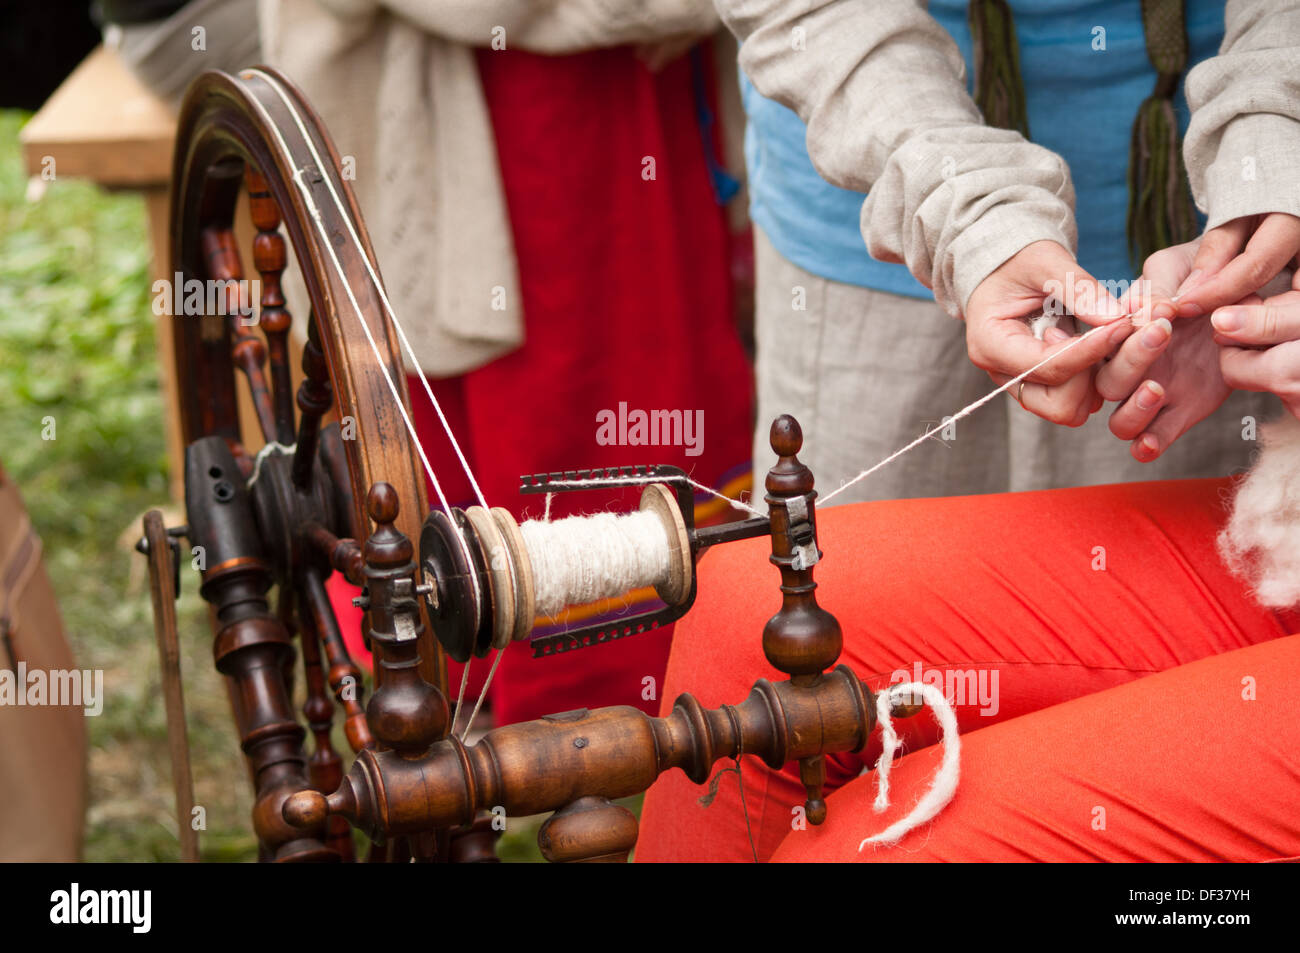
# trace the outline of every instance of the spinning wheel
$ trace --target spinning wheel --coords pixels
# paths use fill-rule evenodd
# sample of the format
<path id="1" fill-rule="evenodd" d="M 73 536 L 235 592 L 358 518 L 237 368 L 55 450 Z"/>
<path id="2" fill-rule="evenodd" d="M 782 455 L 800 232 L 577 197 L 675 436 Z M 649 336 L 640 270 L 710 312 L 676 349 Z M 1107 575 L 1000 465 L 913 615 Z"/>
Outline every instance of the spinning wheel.
<path id="1" fill-rule="evenodd" d="M 410 349 L 382 290 L 374 254 L 330 140 L 300 93 L 273 71 L 256 69 L 235 78 L 214 72 L 199 79 L 185 98 L 177 141 L 172 214 L 173 269 L 187 307 L 175 319 L 189 527 L 147 535 L 156 606 L 169 593 L 160 545 L 184 534 L 201 559 L 201 594 L 212 606 L 215 664 L 227 680 L 236 724 L 257 794 L 252 820 L 264 860 L 352 860 L 351 825 L 372 839 L 372 860 L 492 860 L 492 816 L 556 812 L 541 831 L 542 852 L 551 860 L 625 860 L 636 840 L 636 820 L 611 800 L 643 791 L 663 772 L 678 768 L 699 784 L 707 781 L 717 760 L 751 754 L 775 768 L 798 760 L 811 824 L 825 819 L 823 755 L 862 749 L 878 715 L 876 698 L 847 666 L 834 667 L 842 645 L 838 622 L 817 604 L 813 571 L 819 558 L 812 473 L 796 458 L 803 438 L 793 418 L 779 418 L 771 428 L 778 464 L 766 477 L 768 513 L 711 529 L 693 526 L 691 480 L 672 467 L 636 467 L 524 477 L 521 492 L 546 493 L 629 487 L 642 489 L 641 509 L 599 524 L 627 556 L 622 570 L 593 590 L 588 573 L 566 572 L 591 547 L 562 545 L 581 518 L 521 526 L 502 508 L 448 506 L 411 424 L 398 345 Z M 451 733 L 443 651 L 458 659 L 481 657 L 530 636 L 535 619 L 551 610 L 653 585 L 663 608 L 533 640 L 537 656 L 601 645 L 672 620 L 688 610 L 695 596 L 694 560 L 709 545 L 770 535 L 782 606 L 761 633 L 765 655 L 788 680 L 760 680 L 743 703 L 708 711 L 687 693 L 660 719 L 628 707 L 576 711 L 497 729 L 472 746 Z M 361 586 L 377 689 L 366 704 L 323 583 L 335 570 Z M 291 323 L 280 284 L 291 245 L 311 306 L 301 388 L 292 393 L 287 337 Z M 257 233 L 251 253 L 261 292 L 248 291 L 232 224 L 239 191 L 246 188 Z M 242 445 L 235 373 L 244 375 L 265 446 L 255 454 Z M 303 754 L 307 734 L 292 710 L 296 644 L 301 650 L 312 755 Z M 336 700 L 356 759 L 346 777 L 329 737 Z M 442 508 L 428 512 L 424 474 L 438 491 Z M 893 696 L 884 708 L 900 716 L 916 710 Z M 169 719 L 179 715 L 179 688 L 169 696 Z M 261 336 L 248 326 L 257 309 Z M 158 623 L 166 645 L 167 612 Z"/>
<path id="2" fill-rule="evenodd" d="M 287 81 L 270 71 L 251 71 L 243 80 L 212 73 L 194 87 L 184 102 L 177 138 L 172 209 L 173 267 L 179 299 L 200 288 L 201 311 L 175 315 L 175 344 L 192 546 L 204 547 L 204 596 L 216 606 L 217 665 L 244 686 L 235 713 L 259 793 L 257 824 L 260 841 L 278 858 L 301 856 L 305 850 L 279 817 L 279 802 L 303 785 L 301 765 L 285 767 L 283 746 L 296 747 L 303 733 L 290 709 L 287 685 L 265 664 L 268 657 L 291 663 L 294 617 L 299 626 L 310 695 L 306 710 L 318 747 L 311 766 L 313 783 L 336 785 L 340 764 L 328 745 L 332 703 L 321 688 L 323 648 L 329 680 L 345 707 L 349 740 L 357 751 L 369 743 L 358 672 L 348 658 L 322 583 L 333 566 L 360 583 L 359 527 L 367 527 L 365 491 L 382 476 L 399 505 L 398 528 L 417 536 L 426 490 L 413 443 L 401 417 L 407 394 L 393 332 L 379 297 L 375 257 L 332 143 L 301 96 Z M 288 251 L 279 230 L 282 218 L 310 300 L 309 333 L 303 359 L 304 380 L 294 399 L 288 341 L 291 318 L 280 286 Z M 251 301 L 232 225 L 240 191 L 246 189 L 257 234 L 251 256 L 261 286 L 260 300 Z M 255 458 L 242 445 L 235 372 L 246 377 L 265 447 Z M 427 637 L 421 653 L 424 677 L 440 683 L 444 670 L 435 644 Z M 274 613 L 261 597 L 272 583 L 279 586 L 279 606 Z M 259 307 L 262 339 L 248 326 Z M 323 422 L 331 408 L 343 426 Z"/>

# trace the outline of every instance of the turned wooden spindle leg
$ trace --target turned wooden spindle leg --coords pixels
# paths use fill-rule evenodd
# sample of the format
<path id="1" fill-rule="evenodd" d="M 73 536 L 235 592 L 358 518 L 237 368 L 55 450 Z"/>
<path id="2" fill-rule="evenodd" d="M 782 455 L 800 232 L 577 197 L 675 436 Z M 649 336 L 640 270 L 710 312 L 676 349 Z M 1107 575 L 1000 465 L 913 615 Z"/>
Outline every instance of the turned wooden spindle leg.
<path id="1" fill-rule="evenodd" d="M 593 862 L 626 863 L 636 843 L 639 825 L 632 812 L 602 797 L 589 797 L 578 799 L 555 813 L 542 826 L 538 835 L 539 847 L 545 859 L 554 863 Z"/>
<path id="2" fill-rule="evenodd" d="M 766 624 L 763 634 L 764 653 L 773 666 L 788 675 L 794 686 L 816 686 L 840 656 L 843 640 L 839 621 L 817 604 L 812 566 L 821 558 L 816 542 L 814 474 L 796 458 L 802 444 L 802 430 L 792 416 L 784 415 L 773 421 L 769 442 L 779 461 L 768 473 L 765 484 L 770 513 L 772 549 L 771 562 L 781 570 L 782 607 Z M 826 818 L 826 806 L 822 795 L 825 778 L 824 762 L 820 755 L 800 761 L 800 778 L 807 792 L 806 817 L 811 824 L 821 824 Z"/>
<path id="3" fill-rule="evenodd" d="M 339 854 L 326 848 L 314 831 L 303 831 L 286 823 L 281 812 L 286 799 L 306 786 L 307 778 L 302 743 L 306 732 L 296 721 L 284 675 L 285 664 L 294 656 L 291 637 L 281 620 L 271 610 L 265 596 L 272 583 L 272 572 L 260 542 L 248 494 L 235 472 L 234 459 L 221 437 L 208 437 L 191 444 L 186 453 L 186 492 L 191 541 L 203 551 L 206 561 L 200 592 L 213 608 L 215 627 L 214 655 L 218 671 L 228 678 L 242 748 L 247 759 L 257 795 L 252 818 L 264 857 L 278 861 L 339 860 Z"/>
<path id="4" fill-rule="evenodd" d="M 494 826 L 496 816 L 489 813 L 482 813 L 470 827 L 450 832 L 448 860 L 453 863 L 497 863 L 501 860 L 496 853 L 496 844 L 502 832 Z"/>
<path id="5" fill-rule="evenodd" d="M 367 720 L 378 747 L 394 749 L 402 758 L 415 758 L 425 753 L 434 742 L 446 736 L 449 725 L 449 708 L 441 691 L 422 677 L 420 667 L 419 637 L 423 630 L 416 599 L 414 549 L 412 542 L 393 525 L 398 515 L 398 495 L 388 483 L 374 483 L 367 496 L 367 511 L 376 528 L 364 544 L 366 588 L 364 603 L 369 623 L 369 635 L 376 662 L 376 689 L 366 709 Z"/>

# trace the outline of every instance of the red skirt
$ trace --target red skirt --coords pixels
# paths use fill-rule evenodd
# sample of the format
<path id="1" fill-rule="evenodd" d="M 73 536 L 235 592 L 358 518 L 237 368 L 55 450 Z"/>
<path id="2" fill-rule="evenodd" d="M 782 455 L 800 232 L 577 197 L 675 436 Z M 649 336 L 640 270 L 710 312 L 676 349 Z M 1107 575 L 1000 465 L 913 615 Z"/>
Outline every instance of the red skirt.
<path id="1" fill-rule="evenodd" d="M 925 681 L 951 698 L 962 736 L 960 781 L 953 802 L 891 847 L 858 846 L 905 815 L 929 786 L 941 755 L 931 712 L 896 722 L 903 750 L 891 778 L 892 804 L 886 813 L 875 813 L 876 777 L 862 774 L 880 755 L 880 731 L 873 731 L 865 750 L 826 758 L 828 818 L 820 827 L 803 822 L 805 793 L 796 763 L 773 771 L 752 754 L 743 758 L 744 796 L 734 775 L 725 775 L 709 807 L 700 806 L 701 789 L 676 769 L 663 774 L 646 795 L 637 849 L 639 862 L 769 860 L 899 862 L 1258 861 L 1300 857 L 1300 825 L 1296 825 L 1300 739 L 1300 614 L 1262 609 L 1219 560 L 1214 541 L 1226 517 L 1226 480 L 1181 480 L 953 498 L 881 501 L 819 510 L 818 600 L 844 626 L 842 657 L 876 692 L 895 682 Z M 715 546 L 700 563 L 698 603 L 682 622 L 667 676 L 667 700 L 689 690 L 707 707 L 739 703 L 757 678 L 782 678 L 763 657 L 763 625 L 782 602 L 768 540 Z"/>
<path id="2" fill-rule="evenodd" d="M 696 479 L 734 497 L 749 488 L 752 378 L 734 322 L 730 269 L 732 239 L 710 175 L 707 151 L 718 147 L 697 120 L 699 96 L 711 96 L 685 56 L 658 73 L 649 72 L 628 47 L 547 58 L 519 51 L 482 51 L 478 60 L 494 127 L 522 285 L 526 341 L 522 348 L 466 375 L 434 382 L 435 390 L 490 505 L 507 507 L 519 518 L 541 516 L 542 499 L 518 495 L 520 474 L 628 464 L 661 463 L 680 466 Z M 671 633 L 671 626 L 610 644 L 535 661 L 522 642 L 506 650 L 489 695 L 497 723 L 509 723 L 571 708 L 629 704 L 653 713 L 658 707 Z M 419 382 L 411 382 L 414 422 L 451 503 L 468 505 L 474 498 Z M 617 445 L 604 423 L 636 411 L 677 410 L 702 425 L 679 445 Z M 555 497 L 552 518 L 616 506 L 635 508 L 635 499 L 576 493 Z M 697 521 L 708 522 L 735 514 L 707 495 L 697 500 Z M 336 583 L 336 608 L 359 639 L 359 618 Z M 473 662 L 470 691 L 481 685 L 490 661 Z M 460 666 L 451 665 L 450 690 L 455 697 Z"/>

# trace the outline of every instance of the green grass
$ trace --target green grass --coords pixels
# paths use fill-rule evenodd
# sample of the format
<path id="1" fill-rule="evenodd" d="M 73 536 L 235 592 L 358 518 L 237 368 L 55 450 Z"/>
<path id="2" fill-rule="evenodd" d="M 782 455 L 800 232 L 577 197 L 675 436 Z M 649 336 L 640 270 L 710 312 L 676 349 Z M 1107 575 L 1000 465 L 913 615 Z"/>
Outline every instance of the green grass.
<path id="1" fill-rule="evenodd" d="M 46 563 L 79 667 L 104 670 L 105 702 L 102 716 L 87 719 L 90 751 L 85 859 L 92 861 L 174 860 L 179 856 L 163 706 L 144 559 L 131 550 L 146 509 L 169 504 L 163 413 L 150 294 L 149 242 L 143 201 L 131 193 L 111 194 L 81 180 L 53 181 L 39 201 L 29 202 L 17 137 L 26 115 L 0 110 L 0 461 L 22 490 L 31 518 L 44 543 Z M 252 795 L 221 680 L 213 668 L 206 610 L 197 593 L 197 574 L 183 568 L 179 623 L 196 802 L 206 809 L 207 828 L 200 836 L 204 860 L 253 860 L 257 856 L 250 818 Z M 504 860 L 537 860 L 536 833 L 542 818 L 512 818 L 498 848 Z M 48 418 L 53 418 L 55 440 L 41 439 Z M 335 750 L 347 751 L 337 719 Z"/>
<path id="2" fill-rule="evenodd" d="M 29 203 L 17 136 L 26 115 L 0 111 L 0 460 L 21 489 L 44 550 L 67 632 L 79 665 L 105 671 L 104 714 L 87 720 L 90 749 L 85 859 L 96 861 L 174 860 L 178 855 L 164 715 L 143 559 L 129 549 L 146 509 L 168 503 L 167 467 L 154 328 L 149 296 L 149 246 L 143 202 L 137 195 L 107 193 L 86 182 L 53 180 L 41 200 Z M 193 574 L 182 578 L 181 633 L 197 800 L 206 808 L 208 829 L 201 834 L 205 858 L 244 859 L 256 856 L 247 816 L 251 801 L 222 686 L 213 668 L 205 619 Z M 54 420 L 54 440 L 42 439 L 49 418 Z"/>

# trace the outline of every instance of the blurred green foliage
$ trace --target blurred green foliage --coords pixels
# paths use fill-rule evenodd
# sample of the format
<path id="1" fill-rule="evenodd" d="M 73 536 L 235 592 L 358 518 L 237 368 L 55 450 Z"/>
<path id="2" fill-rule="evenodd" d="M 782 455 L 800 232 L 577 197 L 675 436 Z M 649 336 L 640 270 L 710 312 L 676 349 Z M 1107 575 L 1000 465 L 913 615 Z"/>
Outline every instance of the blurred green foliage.
<path id="1" fill-rule="evenodd" d="M 105 704 L 102 716 L 89 719 L 89 783 L 85 859 L 92 861 L 176 860 L 178 852 L 166 730 L 144 559 L 132 551 L 145 510 L 168 506 L 169 525 L 184 522 L 183 511 L 169 500 L 163 412 L 150 290 L 149 240 L 144 203 L 136 193 L 109 193 L 87 182 L 55 179 L 32 201 L 17 139 L 27 114 L 0 110 L 0 461 L 19 486 L 44 547 L 44 555 L 78 666 L 105 672 Z M 197 594 L 197 574 L 183 567 L 179 618 L 188 725 L 197 803 L 206 809 L 206 829 L 199 834 L 204 860 L 240 861 L 257 859 L 250 818 L 252 795 L 221 680 L 213 667 L 206 609 Z M 498 848 L 503 860 L 539 860 L 535 837 L 542 818 L 512 818 Z M 348 751 L 337 719 L 335 749 Z M 55 440 L 42 439 L 49 418 L 53 418 Z"/>
<path id="2" fill-rule="evenodd" d="M 6 110 L 0 113 L 0 461 L 19 486 L 44 547 L 45 559 L 78 665 L 105 672 L 105 706 L 102 716 L 89 719 L 89 784 L 85 858 L 97 861 L 174 860 L 178 854 L 165 725 L 144 560 L 130 550 L 147 508 L 168 505 L 167 462 L 149 286 L 149 245 L 144 204 L 137 194 L 110 194 L 89 183 L 55 178 L 37 200 L 30 200 L 17 137 L 27 115 Z M 181 633 L 197 800 L 208 812 L 201 842 L 208 859 L 249 859 L 257 855 L 247 816 L 251 801 L 223 687 L 212 666 L 206 618 L 191 572 L 182 578 Z M 52 418 L 54 439 L 42 439 Z"/>

